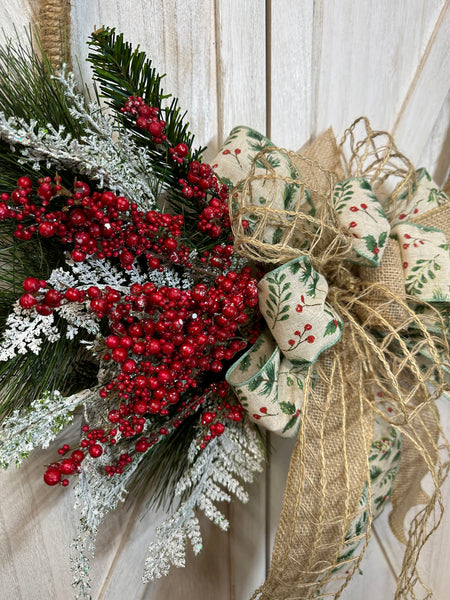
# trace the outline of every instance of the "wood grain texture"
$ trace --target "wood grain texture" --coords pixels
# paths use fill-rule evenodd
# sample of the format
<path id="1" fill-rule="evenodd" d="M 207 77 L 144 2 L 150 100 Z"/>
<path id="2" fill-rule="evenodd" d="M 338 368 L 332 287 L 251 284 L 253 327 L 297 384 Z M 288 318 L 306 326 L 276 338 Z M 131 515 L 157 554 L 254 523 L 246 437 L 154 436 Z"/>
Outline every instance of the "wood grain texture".
<path id="1" fill-rule="evenodd" d="M 311 0 L 300 2 L 292 2 L 288 0 L 272 0 L 270 15 L 270 130 L 269 134 L 274 143 L 280 146 L 295 150 L 305 143 L 310 141 L 313 124 L 312 120 L 315 92 L 313 77 L 315 72 L 313 66 L 319 52 L 314 42 L 315 3 Z"/>
<path id="2" fill-rule="evenodd" d="M 230 130 L 237 125 L 247 125 L 266 134 L 266 33 L 265 4 L 264 0 L 254 0 L 250 2 L 236 2 L 232 0 L 216 0 L 216 9 L 218 91 L 218 131 L 226 137 Z"/>
<path id="3" fill-rule="evenodd" d="M 433 591 L 433 598 L 439 600 L 448 598 L 450 586 L 450 572 L 448 568 L 450 529 L 450 481 L 448 477 L 442 488 L 442 492 L 445 508 L 441 525 L 423 548 L 419 562 L 419 573 L 423 580 Z M 390 533 L 388 521 L 388 511 L 384 511 L 375 525 L 382 547 L 390 563 L 396 572 L 400 571 L 404 546 Z M 441 419 L 441 424 L 445 435 L 450 438 L 450 405 L 448 401 L 442 398 L 438 402 Z M 417 510 L 413 508 L 408 512 L 405 524 L 405 531 L 407 531 L 410 522 Z M 431 479 L 427 475 L 422 484 L 426 491 L 432 492 Z M 420 592 L 421 588 L 417 586 L 416 593 Z"/>
<path id="4" fill-rule="evenodd" d="M 27 38 L 30 24 L 36 14 L 36 0 L 3 0 L 0 3 L 0 21 L 1 27 L 0 40 L 11 38 L 18 36 L 25 41 Z"/>
<path id="5" fill-rule="evenodd" d="M 371 3 L 334 0 L 325 2 L 315 1 L 316 18 L 314 25 L 315 44 L 321 53 L 313 58 L 314 79 L 316 89 L 313 118 L 313 131 L 316 135 L 331 125 L 337 132 L 341 132 L 358 116 L 365 115 L 369 118 L 374 129 L 391 129 L 407 92 L 444 3 L 440 0 L 412 0 L 408 2 L 393 2 L 381 0 L 375 4 Z"/>
<path id="6" fill-rule="evenodd" d="M 262 132 L 266 133 L 266 21 L 265 2 L 261 0 L 251 2 L 236 2 L 232 0 L 216 0 L 216 7 L 218 117 L 217 123 L 219 139 L 222 143 L 234 126 L 241 124 L 249 125 Z M 256 483 L 250 486 L 250 502 L 245 505 L 234 501 L 230 506 L 230 523 L 228 569 L 230 584 L 230 600 L 243 600 L 250 597 L 253 591 L 262 584 L 265 578 L 266 556 L 266 485 L 265 474 L 262 474 Z"/>
<path id="7" fill-rule="evenodd" d="M 106 3 L 99 0 L 77 0 L 72 3 L 72 49 L 74 66 L 78 58 L 84 80 L 89 81 L 91 77 L 85 59 L 87 55 L 86 41 L 94 29 L 103 25 L 115 27 L 134 45 L 140 44 L 150 57 L 158 73 L 167 73 L 163 83 L 164 90 L 179 98 L 181 108 L 188 111 L 188 118 L 199 145 L 211 145 L 211 152 L 215 152 L 217 147 L 217 124 L 215 32 L 214 7 L 209 0 L 133 0 L 132 7 L 126 2 L 118 0 L 110 0 Z"/>
<path id="8" fill-rule="evenodd" d="M 0 582 L 0 600 L 10 600 L 17 598 L 23 600 L 40 600 L 47 598 L 62 600 L 70 596 L 72 577 L 70 571 L 70 543 L 75 536 L 78 517 L 73 508 L 74 498 L 71 490 L 48 488 L 42 481 L 44 466 L 54 460 L 55 448 L 33 453 L 19 470 L 12 468 L 5 472 L 0 472 Z M 114 535 L 115 530 L 103 530 L 98 543 L 96 558 L 92 565 L 93 597 L 98 594 L 103 581 L 103 573 L 108 570 L 121 539 Z M 64 442 L 73 443 L 79 437 L 80 421 L 63 434 Z M 119 512 L 114 515 L 117 525 L 121 526 L 125 515 Z"/>
<path id="9" fill-rule="evenodd" d="M 181 106 L 189 111 L 189 119 L 199 145 L 209 144 L 208 159 L 212 158 L 231 128 L 244 123 L 272 136 L 275 143 L 295 150 L 332 124 L 338 136 L 360 114 L 368 115 L 375 129 L 389 129 L 396 123 L 403 151 L 429 168 L 441 184 L 447 173 L 450 138 L 450 98 L 445 91 L 450 62 L 448 55 L 448 0 L 425 0 L 362 2 L 347 0 L 305 0 L 301 2 L 252 0 L 132 0 L 72 0 L 72 48 L 86 82 L 91 78 L 84 60 L 87 54 L 85 41 L 95 26 L 114 25 L 134 44 L 140 43 L 160 72 L 167 72 L 164 88 L 179 97 Z M 227 508 L 231 522 L 230 535 L 203 520 L 204 550 L 198 559 L 189 554 L 187 569 L 174 570 L 170 577 L 145 586 L 140 581 L 147 545 L 157 524 L 164 518 L 164 512 L 146 512 L 143 506 L 113 513 L 99 532 L 98 550 L 92 568 L 95 600 L 216 599 L 245 600 L 263 581 L 280 511 L 292 442 L 272 439 L 274 449 L 269 470 L 250 489 L 251 500 L 247 506 L 236 502 Z M 51 452 L 33 455 L 22 471 L 0 472 L 0 600 L 65 600 L 70 597 L 69 544 L 75 533 L 76 518 L 71 491 L 47 489 L 42 483 L 42 465 L 55 456 Z M 398 570 L 401 551 L 388 530 L 386 511 L 378 523 L 362 565 L 363 577 L 356 577 L 341 597 L 345 600 L 393 598 L 394 580 L 389 564 Z M 447 515 L 442 528 L 427 546 L 422 569 L 429 572 L 437 600 L 446 598 L 450 583 L 447 563 L 450 520 Z M 29 21 L 35 1 L 0 0 L 0 20 L 10 35 L 15 23 L 21 29 Z M 450 433 L 449 408 L 442 406 L 443 422 Z M 448 502 L 449 486 L 444 492 Z"/>
<path id="10" fill-rule="evenodd" d="M 420 158 L 418 162 L 418 166 L 427 165 L 432 165 L 431 173 L 438 185 L 443 186 L 450 174 L 450 91 L 449 91 L 432 130 L 424 147 Z"/>
<path id="11" fill-rule="evenodd" d="M 408 157 L 414 163 L 419 159 L 424 148 L 429 133 L 433 128 L 436 118 L 440 111 L 450 90 L 450 1 L 446 0 L 443 6 L 419 63 L 414 76 L 392 130 L 399 147 L 408 153 Z M 432 91 L 424 103 L 424 96 L 425 90 Z"/>

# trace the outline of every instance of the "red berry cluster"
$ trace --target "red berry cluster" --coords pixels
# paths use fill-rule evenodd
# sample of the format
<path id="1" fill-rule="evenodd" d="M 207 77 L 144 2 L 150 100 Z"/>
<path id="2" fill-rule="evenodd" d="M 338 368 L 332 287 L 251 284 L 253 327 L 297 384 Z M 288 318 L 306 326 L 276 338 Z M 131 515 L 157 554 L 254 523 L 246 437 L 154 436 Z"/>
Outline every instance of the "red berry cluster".
<path id="1" fill-rule="evenodd" d="M 141 434 L 147 420 L 152 421 L 157 416 L 168 417 L 171 406 L 176 405 L 188 415 L 203 402 L 203 396 L 197 397 L 187 412 L 182 395 L 190 389 L 196 389 L 200 378 L 206 373 L 218 374 L 224 369 L 224 361 L 230 360 L 247 345 L 239 336 L 237 329 L 247 322 L 247 310 L 257 306 L 257 286 L 249 268 L 245 267 L 239 272 L 231 271 L 216 278 L 214 287 L 199 283 L 191 290 L 156 286 L 152 283 L 133 284 L 126 295 L 108 286 L 103 289 L 91 285 L 87 290 L 68 288 L 64 293 L 52 289 L 42 292 L 43 282 L 29 277 L 24 282 L 25 293 L 20 300 L 23 308 L 47 307 L 47 315 L 63 303 L 77 302 L 85 303 L 98 319 L 108 318 L 109 332 L 105 339 L 106 350 L 103 360 L 115 362 L 120 369 L 120 373 L 100 390 L 100 397 L 109 404 L 116 402 L 118 406 L 108 412 L 111 430 L 85 428 L 86 436 L 81 442 L 81 449 L 87 449 L 93 458 L 102 455 L 104 443 L 115 444 L 117 434 L 126 439 Z M 217 415 L 222 409 L 227 419 L 240 420 L 240 409 L 226 403 L 217 411 L 202 444 L 223 432 L 224 425 Z M 156 437 L 138 439 L 135 452 L 144 452 L 157 442 Z M 131 459 L 131 455 L 119 459 L 122 463 L 110 466 L 109 474 L 119 473 Z M 220 397 L 225 396 L 229 386 L 224 382 L 209 389 Z M 56 466 L 52 465 L 52 476 L 46 475 L 46 481 L 56 477 L 54 470 Z M 168 429 L 163 427 L 159 433 L 163 436 Z"/>
<path id="2" fill-rule="evenodd" d="M 151 136 L 153 142 L 159 144 L 163 142 L 167 139 L 164 133 L 165 121 L 158 119 L 158 108 L 146 105 L 142 97 L 130 96 L 126 101 L 124 106 L 120 109 L 123 114 L 127 114 L 136 119 L 136 126 L 141 129 L 148 131 Z"/>
<path id="3" fill-rule="evenodd" d="M 52 184 L 50 178 L 41 181 L 36 193 L 41 201 L 39 205 L 31 201 L 32 187 L 29 178 L 21 177 L 18 181 L 18 188 L 12 192 L 11 197 L 3 193 L 0 198 L 0 220 L 11 219 L 18 221 L 15 232 L 17 239 L 28 240 L 36 233 L 44 238 L 58 237 L 63 244 L 73 244 L 72 259 L 77 262 L 83 262 L 87 256 L 94 256 L 99 259 L 118 258 L 123 268 L 130 270 L 136 257 L 144 255 L 151 270 L 160 267 L 159 255 L 176 264 L 185 264 L 189 253 L 188 248 L 178 243 L 184 218 L 180 215 L 161 214 L 155 211 L 140 212 L 135 203 L 130 203 L 124 196 L 117 196 L 109 191 L 91 193 L 88 185 L 80 181 L 76 183 L 76 192 L 69 198 L 61 210 L 48 210 L 49 200 L 61 190 L 61 186 Z M 33 219 L 32 223 L 24 224 L 24 218 Z"/>
<path id="4" fill-rule="evenodd" d="M 228 188 L 224 185 L 219 186 L 217 179 L 210 165 L 193 160 L 189 163 L 185 160 L 189 153 L 189 147 L 184 143 L 179 143 L 175 146 L 170 146 L 168 151 L 171 158 L 180 165 L 188 165 L 187 177 L 179 179 L 183 197 L 187 199 L 198 199 L 206 203 L 207 193 L 212 196 L 199 216 L 198 230 L 214 239 L 220 237 L 222 230 L 230 230 L 230 222 L 228 206 Z M 136 124 L 139 128 L 150 131 L 153 141 L 159 143 L 165 142 L 169 144 L 165 135 L 155 136 L 153 132 L 157 126 L 165 123 L 157 119 L 158 109 L 148 106 L 141 97 L 132 96 L 127 99 L 125 104 L 121 109 L 122 113 L 130 115 L 136 119 Z"/>
<path id="5" fill-rule="evenodd" d="M 46 484 L 52 486 L 60 483 L 64 486 L 69 485 L 69 480 L 63 477 L 81 471 L 81 463 L 85 457 L 84 452 L 79 449 L 75 449 L 71 454 L 70 458 L 66 458 L 59 462 L 55 462 L 48 466 L 44 474 L 44 480 Z M 61 455 L 66 454 L 69 450 L 69 445 L 66 444 L 57 451 Z"/>
<path id="6" fill-rule="evenodd" d="M 195 198 L 200 200 L 200 202 L 206 203 L 207 199 L 207 192 L 212 196 L 199 216 L 198 229 L 213 239 L 217 239 L 221 235 L 223 230 L 230 231 L 230 222 L 228 204 L 228 187 L 224 185 L 219 186 L 218 182 L 210 165 L 196 161 L 192 161 L 189 165 L 189 171 L 187 175 L 187 179 L 180 179 L 179 182 L 182 187 L 182 195 L 188 199 Z"/>
<path id="7" fill-rule="evenodd" d="M 201 419 L 201 425 L 205 428 L 206 432 L 204 433 L 199 445 L 200 449 L 204 449 L 209 442 L 216 437 L 219 437 L 225 431 L 226 425 L 226 420 L 237 422 L 242 420 L 243 416 L 243 406 L 236 402 L 227 401 L 217 404 L 214 409 L 203 412 Z M 223 381 L 223 388 L 217 392 L 220 398 L 226 398 L 228 391 L 228 385 Z"/>

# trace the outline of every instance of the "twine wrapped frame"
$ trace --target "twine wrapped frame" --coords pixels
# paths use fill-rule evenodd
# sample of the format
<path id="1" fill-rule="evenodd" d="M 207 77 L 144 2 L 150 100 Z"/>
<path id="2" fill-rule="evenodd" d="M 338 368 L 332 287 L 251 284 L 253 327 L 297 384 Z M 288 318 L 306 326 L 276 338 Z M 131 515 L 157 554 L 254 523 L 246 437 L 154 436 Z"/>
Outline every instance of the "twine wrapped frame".
<path id="1" fill-rule="evenodd" d="M 391 239 L 386 254 L 376 270 L 350 262 L 352 242 L 350 232 L 341 226 L 332 202 L 332 193 L 336 183 L 346 177 L 364 177 L 369 181 L 390 220 L 395 220 L 399 205 L 409 207 L 417 184 L 417 174 L 411 162 L 398 151 L 389 133 L 372 131 L 367 119 L 361 117 L 346 132 L 338 148 L 330 130 L 301 154 L 276 149 L 290 160 L 292 177 L 281 176 L 268 159 L 273 148 L 264 148 L 255 159 L 247 177 L 237 184 L 231 194 L 230 209 L 236 249 L 243 256 L 267 265 L 282 264 L 299 256 L 307 256 L 314 268 L 326 278 L 330 287 L 328 301 L 345 322 L 343 336 L 335 346 L 324 352 L 312 367 L 305 383 L 301 420 L 296 445 L 291 459 L 280 521 L 275 541 L 271 568 L 266 582 L 251 598 L 268 599 L 338 597 L 358 568 L 369 539 L 371 521 L 369 452 L 375 415 L 396 429 L 403 438 L 402 458 L 392 498 L 393 510 L 389 519 L 392 530 L 406 545 L 402 569 L 398 579 L 396 599 L 416 598 L 420 586 L 426 598 L 431 598 L 431 591 L 421 579 L 417 569 L 418 557 L 425 542 L 441 521 L 443 508 L 441 487 L 449 471 L 449 446 L 441 428 L 435 401 L 448 388 L 449 347 L 439 307 L 408 295 L 398 285 L 399 245 Z M 348 559 L 345 570 L 337 568 L 341 548 L 358 541 L 347 535 L 351 523 L 362 512 L 367 515 L 368 527 L 359 537 L 363 540 L 359 551 Z M 276 201 L 280 182 L 301 187 L 294 210 L 283 210 Z M 426 505 L 414 516 L 406 536 L 403 527 L 406 511 L 419 503 Z M 437 331 L 429 331 L 421 314 L 424 307 L 440 325 Z M 430 498 L 421 489 L 421 480 L 428 471 L 431 475 L 434 490 Z M 265 204 L 253 202 L 253 188 L 262 181 L 265 188 Z M 433 215 L 435 227 L 444 226 L 448 207 L 444 206 Z M 267 243 L 266 232 L 275 225 L 280 232 L 277 243 Z M 359 501 L 367 484 L 369 501 L 361 507 Z M 304 194 L 310 194 L 315 211 L 307 210 Z M 385 403 L 376 402 L 375 390 L 382 392 Z M 265 173 L 256 172 L 256 162 L 265 164 Z"/>

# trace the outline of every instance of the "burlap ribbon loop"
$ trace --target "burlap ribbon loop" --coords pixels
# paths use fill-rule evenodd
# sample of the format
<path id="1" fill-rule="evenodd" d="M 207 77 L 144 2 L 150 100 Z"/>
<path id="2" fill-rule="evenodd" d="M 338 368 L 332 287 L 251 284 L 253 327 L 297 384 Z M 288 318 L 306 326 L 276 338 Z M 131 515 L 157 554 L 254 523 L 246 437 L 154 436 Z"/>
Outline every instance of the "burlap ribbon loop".
<path id="1" fill-rule="evenodd" d="M 423 543 L 439 523 L 442 504 L 440 488 L 447 474 L 449 447 L 442 434 L 434 401 L 447 388 L 445 366 L 449 364 L 448 320 L 438 316 L 447 299 L 449 277 L 448 246 L 443 232 L 449 199 L 421 172 L 417 172 L 396 147 L 388 133 L 371 131 L 367 121 L 361 118 L 346 132 L 339 150 L 330 131 L 299 155 L 274 148 L 265 137 L 251 159 L 249 169 L 244 173 L 245 143 L 238 135 L 226 142 L 226 156 L 240 159 L 239 172 L 227 171 L 219 164 L 217 173 L 234 186 L 230 211 L 238 252 L 262 263 L 283 264 L 302 255 L 329 284 L 327 303 L 344 324 L 342 339 L 322 353 L 302 381 L 302 404 L 297 442 L 291 461 L 268 580 L 254 595 L 265 599 L 310 598 L 339 595 L 360 563 L 369 534 L 372 516 L 380 500 L 372 495 L 373 470 L 370 461 L 374 421 L 384 423 L 405 440 L 391 523 L 396 534 L 408 542 L 396 598 L 414 597 L 413 587 L 419 580 L 416 563 Z M 415 518 L 406 537 L 403 531 L 404 510 L 426 498 L 420 491 L 420 480 L 424 471 L 430 472 L 435 488 L 425 508 Z M 362 177 L 364 191 L 373 194 L 380 207 L 378 221 L 372 230 L 354 232 L 363 216 L 372 221 L 376 205 L 357 189 Z M 341 213 L 332 192 L 347 178 L 348 187 L 337 198 L 352 190 Z M 434 211 L 434 232 L 417 228 L 417 218 L 426 218 L 429 210 Z M 414 463 L 418 477 L 414 495 L 405 490 L 405 477 L 410 476 Z M 284 178 L 276 170 L 281 158 L 289 172 Z M 414 256 L 415 244 L 431 251 L 425 256 Z M 364 527 L 355 532 L 358 515 L 364 517 Z M 412 253 L 405 259 L 405 244 L 411 245 Z M 354 248 L 364 242 L 363 253 Z M 421 233 L 413 237 L 410 227 Z M 345 572 L 336 568 L 345 563 Z M 261 196 L 262 187 L 269 195 Z"/>

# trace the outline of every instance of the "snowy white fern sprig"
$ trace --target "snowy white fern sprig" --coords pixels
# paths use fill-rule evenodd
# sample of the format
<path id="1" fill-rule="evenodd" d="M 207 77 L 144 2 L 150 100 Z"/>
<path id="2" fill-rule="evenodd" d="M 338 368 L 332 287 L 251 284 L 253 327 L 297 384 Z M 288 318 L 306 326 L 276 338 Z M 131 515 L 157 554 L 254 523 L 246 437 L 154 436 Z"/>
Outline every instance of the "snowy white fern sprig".
<path id="1" fill-rule="evenodd" d="M 73 411 L 79 406 L 97 400 L 98 396 L 98 388 L 92 388 L 64 398 L 59 391 L 45 393 L 42 398 L 36 400 L 28 407 L 22 411 L 16 410 L 8 417 L 4 421 L 0 430 L 0 466 L 5 469 L 12 464 L 19 465 L 28 457 L 30 452 L 38 447 L 45 449 L 73 419 Z"/>
<path id="2" fill-rule="evenodd" d="M 45 339 L 49 342 L 56 342 L 60 337 L 60 332 L 54 324 L 54 315 L 43 316 L 34 311 L 33 312 L 21 308 L 18 300 L 14 305 L 13 312 L 10 313 L 6 321 L 4 334 L 0 344 L 0 361 L 6 361 L 11 359 L 20 354 L 25 354 L 28 352 L 32 352 L 37 355 L 40 353 L 42 345 Z"/>
<path id="3" fill-rule="evenodd" d="M 189 492 L 187 499 L 183 501 L 175 512 L 157 528 L 155 540 L 150 543 L 142 581 L 147 582 L 168 575 L 171 566 L 184 567 L 186 556 L 186 542 L 188 538 L 196 555 L 202 550 L 202 538 L 198 519 L 196 514 L 199 509 L 223 530 L 228 530 L 229 522 L 217 507 L 216 502 L 231 501 L 233 494 L 244 503 L 248 501 L 248 495 L 241 483 L 253 481 L 255 474 L 261 472 L 264 459 L 263 451 L 254 427 L 247 418 L 241 423 L 232 423 L 227 426 L 224 433 L 219 437 L 214 439 L 199 453 L 194 442 L 190 450 L 190 467 L 178 483 L 175 494 L 180 496 L 184 493 Z"/>

